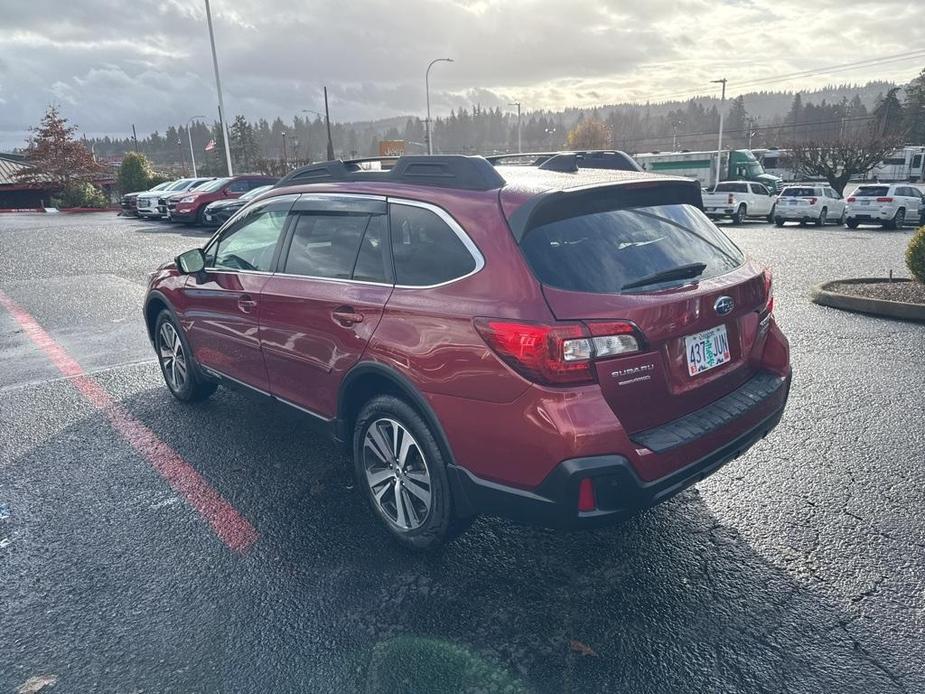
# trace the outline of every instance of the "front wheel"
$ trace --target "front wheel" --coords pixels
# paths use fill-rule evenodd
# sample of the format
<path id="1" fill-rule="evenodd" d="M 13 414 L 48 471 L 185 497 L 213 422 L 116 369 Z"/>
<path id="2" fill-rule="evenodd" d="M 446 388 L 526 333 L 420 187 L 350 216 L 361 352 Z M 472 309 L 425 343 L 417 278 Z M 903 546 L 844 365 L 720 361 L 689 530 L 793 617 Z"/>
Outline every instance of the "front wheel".
<path id="1" fill-rule="evenodd" d="M 370 400 L 362 409 L 357 419 L 353 439 L 354 468 L 358 486 L 363 490 L 371 507 L 392 536 L 405 547 L 416 550 L 430 550 L 442 545 L 467 525 L 468 519 L 454 519 L 446 465 L 435 437 L 422 417 L 407 402 L 392 396 L 383 395 Z"/>
<path id="2" fill-rule="evenodd" d="M 155 327 L 155 345 L 160 368 L 166 384 L 172 395 L 181 401 L 190 402 L 206 399 L 218 388 L 215 383 L 203 380 L 200 375 L 185 337 L 168 310 L 164 309 L 159 315 Z"/>

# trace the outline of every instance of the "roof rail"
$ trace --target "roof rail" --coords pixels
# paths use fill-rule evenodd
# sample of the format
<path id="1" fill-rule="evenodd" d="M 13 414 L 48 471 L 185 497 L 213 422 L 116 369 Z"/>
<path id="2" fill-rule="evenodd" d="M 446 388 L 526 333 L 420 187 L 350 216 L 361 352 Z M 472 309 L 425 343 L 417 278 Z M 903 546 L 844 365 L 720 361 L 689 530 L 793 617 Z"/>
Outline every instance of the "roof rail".
<path id="1" fill-rule="evenodd" d="M 399 157 L 375 157 L 343 161 L 335 160 L 308 165 L 292 171 L 276 184 L 275 188 L 304 184 L 334 182 L 356 182 L 369 181 L 399 183 L 438 187 L 447 187 L 471 190 L 491 190 L 504 186 L 505 180 L 484 157 L 457 155 L 410 155 Z M 361 164 L 386 161 L 391 164 L 391 168 L 379 170 L 364 169 Z"/>
<path id="2" fill-rule="evenodd" d="M 580 150 L 576 151 L 540 152 L 494 155 L 487 157 L 488 161 L 495 165 L 500 165 L 509 160 L 526 159 L 530 162 L 519 165 L 534 166 L 542 169 L 558 171 L 573 172 L 579 169 L 603 169 L 633 171 L 643 171 L 636 161 L 623 151 L 615 150 Z"/>

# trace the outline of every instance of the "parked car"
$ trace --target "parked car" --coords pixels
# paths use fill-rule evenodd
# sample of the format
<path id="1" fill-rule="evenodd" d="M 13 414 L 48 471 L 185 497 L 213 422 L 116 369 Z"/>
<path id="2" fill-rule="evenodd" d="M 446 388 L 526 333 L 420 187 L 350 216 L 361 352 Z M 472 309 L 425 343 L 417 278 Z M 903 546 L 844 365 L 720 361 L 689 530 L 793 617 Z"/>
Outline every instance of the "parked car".
<path id="1" fill-rule="evenodd" d="M 203 217 L 203 224 L 211 226 L 219 226 L 227 221 L 239 210 L 256 197 L 270 189 L 278 179 L 274 179 L 272 183 L 254 188 L 237 198 L 218 200 L 207 205 Z"/>
<path id="2" fill-rule="evenodd" d="M 774 207 L 775 198 L 769 189 L 763 184 L 756 182 L 735 181 L 718 183 L 711 191 L 703 194 L 703 202 L 704 210 L 711 219 L 730 218 L 733 224 L 738 224 L 748 218 L 760 218 L 768 221 Z"/>
<path id="3" fill-rule="evenodd" d="M 148 191 L 137 191 L 123 194 L 120 200 L 121 216 L 138 216 L 137 209 L 137 197 L 142 194 L 148 192 L 160 191 L 167 187 L 171 182 L 167 181 L 156 185 Z"/>
<path id="4" fill-rule="evenodd" d="M 244 175 L 217 179 L 201 186 L 185 195 L 172 197 L 176 202 L 176 206 L 170 210 L 170 220 L 178 222 L 196 224 L 203 224 L 206 205 L 218 200 L 227 199 L 235 199 L 254 188 L 275 183 L 278 179 L 273 177 L 260 175 Z"/>
<path id="5" fill-rule="evenodd" d="M 775 323 L 771 273 L 741 252 L 702 212 L 697 182 L 634 172 L 579 169 L 570 173 L 519 166 L 493 166 L 482 157 L 402 156 L 389 171 L 365 171 L 352 162 L 328 162 L 296 170 L 243 210 L 205 244 L 162 266 L 151 276 L 143 311 L 166 385 L 181 402 L 207 398 L 219 384 L 238 386 L 290 405 L 318 419 L 351 453 L 359 488 L 388 531 L 408 548 L 432 548 L 462 530 L 478 512 L 559 527 L 588 527 L 616 521 L 665 500 L 740 455 L 774 428 L 783 414 L 791 378 L 788 341 Z"/>
<path id="6" fill-rule="evenodd" d="M 139 194 L 136 199 L 136 204 L 138 216 L 145 219 L 157 219 L 166 215 L 166 208 L 162 211 L 159 200 L 166 195 L 183 192 L 194 188 L 212 179 L 208 178 L 184 178 L 169 182 L 163 189 Z"/>
<path id="7" fill-rule="evenodd" d="M 842 196 L 832 188 L 824 184 L 802 184 L 786 186 L 779 196 L 774 213 L 775 226 L 782 227 L 786 221 L 796 221 L 804 226 L 811 220 L 818 226 L 823 226 L 828 223 L 843 224 L 846 218 L 846 203 Z"/>
<path id="8" fill-rule="evenodd" d="M 171 214 L 176 206 L 176 202 L 180 199 L 187 196 L 190 191 L 197 190 L 216 180 L 216 177 L 208 177 L 198 179 L 185 190 L 175 191 L 163 191 L 158 200 L 158 211 L 162 219 L 169 221 L 171 220 Z"/>
<path id="9" fill-rule="evenodd" d="M 855 228 L 860 224 L 878 224 L 884 228 L 891 229 L 903 228 L 907 220 L 919 220 L 925 224 L 925 204 L 922 192 L 917 188 L 908 184 L 895 183 L 885 184 L 860 185 L 847 199 L 846 223 L 849 228 Z"/>

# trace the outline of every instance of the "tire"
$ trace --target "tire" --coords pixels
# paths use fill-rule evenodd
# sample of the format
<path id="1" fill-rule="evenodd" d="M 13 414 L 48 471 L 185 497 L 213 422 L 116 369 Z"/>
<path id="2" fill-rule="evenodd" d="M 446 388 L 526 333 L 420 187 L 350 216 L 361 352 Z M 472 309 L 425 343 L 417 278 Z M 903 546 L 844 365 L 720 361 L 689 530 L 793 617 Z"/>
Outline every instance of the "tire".
<path id="1" fill-rule="evenodd" d="M 827 208 L 823 208 L 820 213 L 819 219 L 815 220 L 815 225 L 821 227 L 825 226 L 827 222 Z"/>
<path id="2" fill-rule="evenodd" d="M 735 213 L 731 214 L 731 221 L 733 225 L 737 225 L 742 223 L 746 216 L 747 210 L 746 206 L 744 204 L 740 204 Z"/>
<path id="3" fill-rule="evenodd" d="M 884 225 L 887 228 L 893 230 L 903 228 L 905 223 L 905 208 L 900 207 L 897 211 L 892 219 Z"/>
<path id="4" fill-rule="evenodd" d="M 162 375 L 169 390 L 176 399 L 185 402 L 193 402 L 206 399 L 216 390 L 217 384 L 202 378 L 200 371 L 194 360 L 187 340 L 181 328 L 177 325 L 169 311 L 165 309 L 158 316 L 155 326 L 155 348 Z"/>
<path id="5" fill-rule="evenodd" d="M 471 522 L 471 518 L 455 519 L 445 461 L 435 436 L 419 413 L 405 401 L 390 395 L 382 395 L 367 401 L 358 415 L 353 434 L 354 470 L 358 488 L 362 490 L 373 512 L 395 540 L 405 548 L 418 551 L 432 550 L 441 546 L 464 530 Z"/>
<path id="6" fill-rule="evenodd" d="M 857 220 L 853 219 L 847 219 L 845 223 L 847 227 L 851 229 L 855 229 L 859 226 L 859 222 Z"/>
<path id="7" fill-rule="evenodd" d="M 779 217 L 775 217 L 774 220 L 774 224 L 778 227 L 783 227 L 785 222 L 784 218 Z"/>
<path id="8" fill-rule="evenodd" d="M 840 217 L 836 223 L 836 226 L 844 226 L 846 222 L 846 211 L 844 208 Z"/>
<path id="9" fill-rule="evenodd" d="M 196 214 L 195 221 L 191 224 L 194 226 L 204 226 L 205 204 L 198 209 Z"/>

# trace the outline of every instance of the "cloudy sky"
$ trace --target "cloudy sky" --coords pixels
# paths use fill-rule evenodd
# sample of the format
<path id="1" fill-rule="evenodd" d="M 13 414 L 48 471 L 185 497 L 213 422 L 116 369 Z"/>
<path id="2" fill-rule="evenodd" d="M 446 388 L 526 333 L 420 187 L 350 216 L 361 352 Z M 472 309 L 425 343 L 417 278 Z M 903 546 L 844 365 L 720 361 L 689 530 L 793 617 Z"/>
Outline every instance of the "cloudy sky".
<path id="1" fill-rule="evenodd" d="M 528 110 L 710 94 L 710 79 L 727 76 L 731 95 L 759 87 L 758 80 L 923 49 L 925 55 L 925 2 L 917 0 L 635 0 L 211 0 L 228 113 L 250 117 L 291 117 L 304 108 L 321 110 L 321 84 L 328 84 L 333 118 L 341 121 L 424 113 L 424 69 L 431 58 L 449 56 L 456 62 L 437 65 L 431 73 L 433 111 L 438 115 L 462 104 L 504 105 L 519 99 Z M 204 113 L 212 117 L 217 111 L 203 0 L 1 0 L 0 5 L 0 150 L 22 145 L 26 129 L 38 121 L 46 105 L 55 102 L 87 135 L 127 135 L 135 122 L 140 135 Z M 834 82 L 879 79 L 907 81 L 925 66 L 925 56 L 762 84 L 764 88 L 811 88 Z"/>

